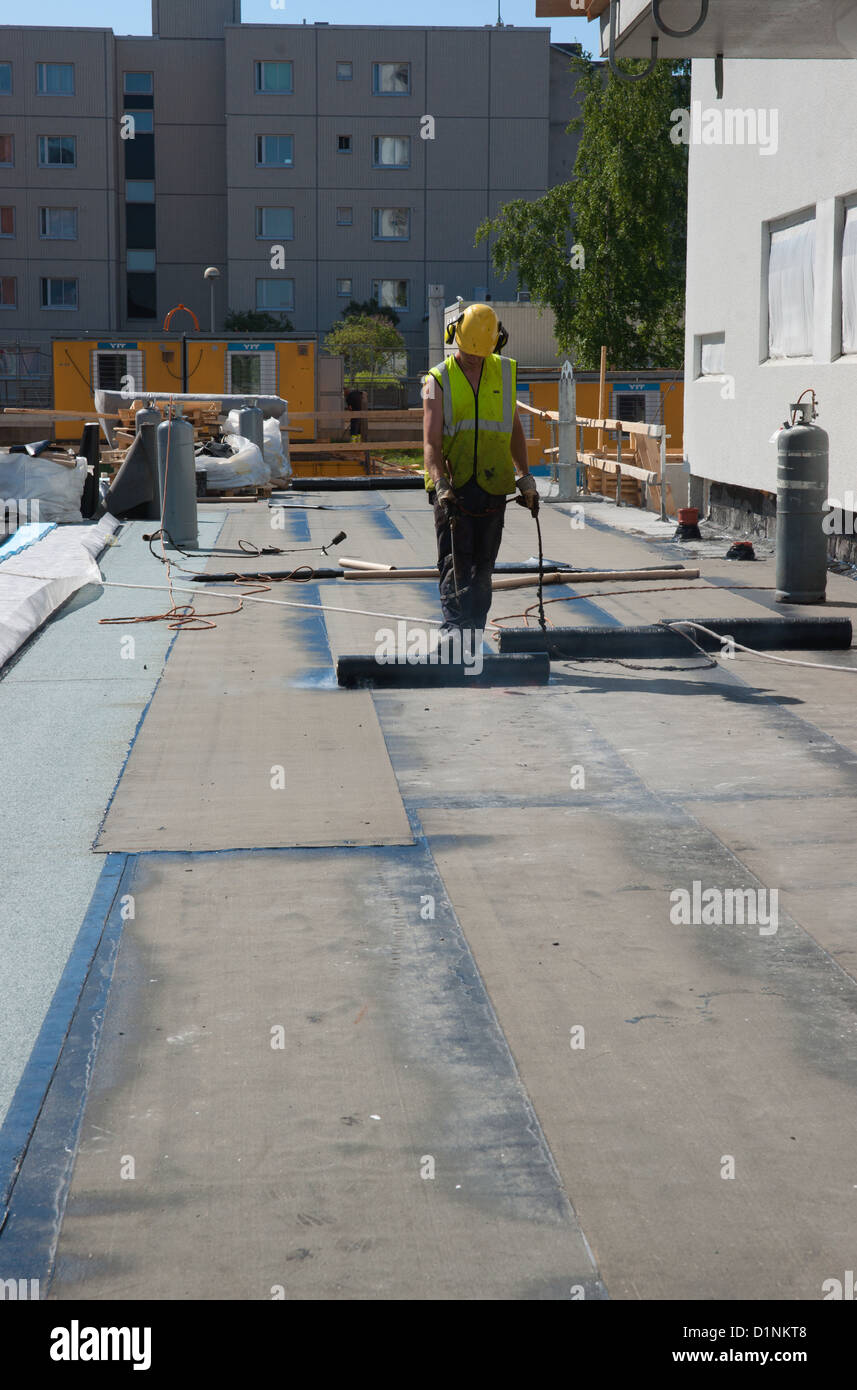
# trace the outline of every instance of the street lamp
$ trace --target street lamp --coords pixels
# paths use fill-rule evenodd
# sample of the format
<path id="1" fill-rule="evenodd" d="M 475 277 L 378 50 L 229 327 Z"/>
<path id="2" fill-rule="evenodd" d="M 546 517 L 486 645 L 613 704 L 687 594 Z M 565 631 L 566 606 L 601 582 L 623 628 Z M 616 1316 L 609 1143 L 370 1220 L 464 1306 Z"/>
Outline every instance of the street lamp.
<path id="1" fill-rule="evenodd" d="M 221 273 L 217 267 L 209 266 L 204 272 L 204 279 L 209 281 L 210 289 L 210 329 L 212 336 L 215 332 L 215 281 L 219 278 Z"/>

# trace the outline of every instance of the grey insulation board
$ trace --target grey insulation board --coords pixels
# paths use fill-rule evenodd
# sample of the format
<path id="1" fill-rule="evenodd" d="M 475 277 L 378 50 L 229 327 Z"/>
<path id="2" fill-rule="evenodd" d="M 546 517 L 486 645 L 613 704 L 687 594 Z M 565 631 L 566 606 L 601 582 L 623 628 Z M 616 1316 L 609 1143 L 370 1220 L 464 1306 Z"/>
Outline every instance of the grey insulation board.
<path id="1" fill-rule="evenodd" d="M 192 694 L 176 680 L 161 683 L 136 741 L 95 846 L 98 851 L 214 850 L 310 846 L 410 844 L 413 838 L 369 693 L 260 690 L 250 701 L 227 691 Z"/>
<path id="2" fill-rule="evenodd" d="M 241 613 L 213 617 L 215 629 L 180 632 L 127 761 L 94 847 L 99 851 L 211 850 L 313 846 L 411 844 L 413 839 L 370 694 L 324 688 L 318 677 L 335 679 L 322 616 L 315 611 L 248 603 Z M 229 518 L 219 543 L 229 547 L 239 536 L 271 544 L 266 516 Z M 267 596 L 311 603 L 320 601 L 316 585 L 287 590 L 279 585 Z M 206 594 L 193 599 L 200 615 L 230 607 L 222 597 Z"/>

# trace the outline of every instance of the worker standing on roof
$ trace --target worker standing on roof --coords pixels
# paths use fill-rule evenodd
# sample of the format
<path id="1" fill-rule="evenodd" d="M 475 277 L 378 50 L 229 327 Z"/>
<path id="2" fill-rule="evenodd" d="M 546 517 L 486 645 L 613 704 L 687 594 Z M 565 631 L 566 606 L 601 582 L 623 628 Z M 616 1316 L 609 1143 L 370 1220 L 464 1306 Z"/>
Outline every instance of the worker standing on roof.
<path id="1" fill-rule="evenodd" d="M 516 404 L 516 361 L 499 355 L 509 338 L 491 305 L 474 302 L 447 328 L 446 343 L 455 343 L 456 352 L 428 372 L 423 387 L 425 485 L 434 509 L 437 540 L 440 599 L 443 613 L 442 640 L 457 633 L 473 643 L 480 642 L 492 600 L 491 579 L 503 532 L 506 497 L 518 486 L 521 502 L 537 515 L 539 498 L 536 484 L 528 470 L 525 439 Z"/>

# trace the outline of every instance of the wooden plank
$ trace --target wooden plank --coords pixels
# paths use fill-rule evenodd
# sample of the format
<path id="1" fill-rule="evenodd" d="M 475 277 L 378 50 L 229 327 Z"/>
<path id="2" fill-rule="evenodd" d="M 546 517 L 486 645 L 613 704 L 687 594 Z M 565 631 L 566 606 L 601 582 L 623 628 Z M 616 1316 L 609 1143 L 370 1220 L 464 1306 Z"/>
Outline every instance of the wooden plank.
<path id="1" fill-rule="evenodd" d="M 376 410 L 352 412 L 345 409 L 337 411 L 295 412 L 289 414 L 289 420 L 341 420 L 346 423 L 351 420 L 367 420 L 381 422 L 397 423 L 403 421 L 413 421 L 418 418 L 422 418 L 422 409 L 417 407 L 400 410 Z"/>
<path id="2" fill-rule="evenodd" d="M 103 414 L 93 411 L 58 411 L 47 408 L 23 407 L 5 407 L 2 413 L 4 418 L 0 420 L 0 424 L 7 424 L 6 416 L 13 416 L 34 417 L 49 420 L 81 420 L 85 421 L 103 419 L 114 420 L 119 418 L 119 414 Z"/>
<path id="3" fill-rule="evenodd" d="M 617 467 L 621 468 L 622 475 L 650 484 L 658 481 L 658 474 L 648 469 L 628 463 L 623 459 L 620 465 L 617 460 L 594 453 L 578 453 L 578 461 L 590 466 L 615 475 Z"/>
<path id="4" fill-rule="evenodd" d="M 404 440 L 405 441 L 353 442 L 322 441 L 289 443 L 290 454 L 322 453 L 339 454 L 369 453 L 396 450 L 422 450 L 422 441 Z"/>

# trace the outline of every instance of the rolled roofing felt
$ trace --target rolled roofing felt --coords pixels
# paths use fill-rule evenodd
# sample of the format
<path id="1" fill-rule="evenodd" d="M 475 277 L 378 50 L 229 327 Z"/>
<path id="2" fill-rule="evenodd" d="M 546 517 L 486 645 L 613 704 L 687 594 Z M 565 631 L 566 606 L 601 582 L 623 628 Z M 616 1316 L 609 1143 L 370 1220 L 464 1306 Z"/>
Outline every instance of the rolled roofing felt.
<path id="1" fill-rule="evenodd" d="M 598 660 L 624 658 L 654 659 L 692 656 L 695 649 L 687 637 L 674 628 L 654 624 L 643 626 L 612 627 L 608 626 L 553 627 L 544 632 L 536 628 L 501 628 L 497 636 L 500 653 L 547 652 L 553 660 Z M 664 622 L 698 622 L 723 638 L 729 637 L 757 650 L 812 650 L 849 648 L 852 640 L 852 625 L 849 619 L 826 617 L 789 618 L 769 617 L 665 619 Z M 689 636 L 705 651 L 720 651 L 722 644 L 718 639 L 690 627 Z"/>
<path id="2" fill-rule="evenodd" d="M 418 661 L 381 661 L 373 655 L 343 655 L 336 661 L 337 678 L 340 686 L 355 688 L 367 686 L 407 688 L 446 687 L 466 688 L 470 687 L 544 685 L 549 681 L 550 660 L 544 651 L 518 655 L 476 655 L 475 661 L 442 661 L 437 651 Z"/>

